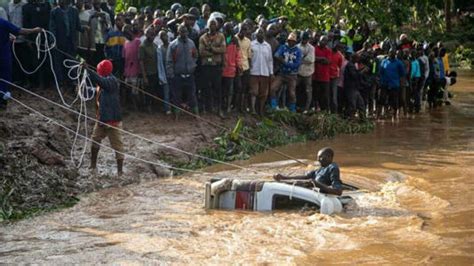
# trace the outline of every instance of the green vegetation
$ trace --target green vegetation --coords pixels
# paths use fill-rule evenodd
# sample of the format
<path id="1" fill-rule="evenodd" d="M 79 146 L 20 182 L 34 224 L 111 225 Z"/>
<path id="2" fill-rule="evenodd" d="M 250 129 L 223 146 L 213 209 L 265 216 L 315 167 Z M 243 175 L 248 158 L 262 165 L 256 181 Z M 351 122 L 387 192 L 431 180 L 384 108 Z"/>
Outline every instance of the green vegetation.
<path id="1" fill-rule="evenodd" d="M 296 29 L 302 29 L 309 28 L 322 30 L 327 29 L 333 24 L 340 22 L 347 28 L 356 27 L 367 24 L 374 31 L 374 35 L 383 38 L 387 36 L 394 38 L 402 32 L 410 33 L 418 39 L 433 38 L 444 40 L 454 39 L 467 40 L 472 40 L 474 31 L 469 31 L 466 27 L 472 28 L 472 18 L 466 18 L 470 21 L 455 21 L 455 11 L 470 6 L 469 1 L 457 0 L 331 0 L 243 0 L 236 1 L 226 0 L 211 0 L 207 1 L 201 0 L 196 1 L 190 0 L 165 0 L 161 1 L 151 0 L 118 0 L 117 11 L 123 11 L 129 6 L 143 7 L 150 6 L 167 10 L 173 3 L 178 2 L 187 7 L 195 6 L 199 7 L 202 3 L 207 2 L 232 18 L 240 21 L 246 18 L 255 19 L 260 13 L 271 19 L 283 15 L 288 16 L 290 27 Z"/>
<path id="2" fill-rule="evenodd" d="M 473 49 L 469 48 L 465 48 L 463 45 L 459 45 L 461 46 L 457 47 L 454 53 L 454 60 L 458 65 L 459 68 L 464 69 L 471 69 L 471 68 L 473 64 L 474 57 L 474 53 Z"/>
<path id="3" fill-rule="evenodd" d="M 0 195 L 0 222 L 5 221 L 16 221 L 29 218 L 49 212 L 56 211 L 74 206 L 75 204 L 79 202 L 79 199 L 75 197 L 71 197 L 65 201 L 60 204 L 49 207 L 44 207 L 40 208 L 36 207 L 27 209 L 22 209 L 14 208 L 10 203 L 9 199 L 13 191 L 13 189 L 8 193 Z"/>
<path id="4" fill-rule="evenodd" d="M 232 132 L 224 132 L 214 139 L 214 144 L 197 152 L 198 154 L 212 159 L 223 161 L 246 160 L 252 155 L 263 151 L 270 147 L 275 147 L 303 141 L 334 137 L 338 134 L 349 134 L 366 133 L 374 130 L 374 123 L 369 120 L 346 120 L 338 115 L 325 113 L 317 113 L 310 115 L 306 115 L 284 111 L 278 111 L 272 113 L 260 122 L 254 125 L 246 124 L 244 119 L 240 118 Z M 164 158 L 167 162 L 174 166 L 189 169 L 198 169 L 213 164 L 213 161 L 198 158 L 187 161 L 177 161 L 170 158 Z M 256 140 L 258 144 L 250 140 Z"/>

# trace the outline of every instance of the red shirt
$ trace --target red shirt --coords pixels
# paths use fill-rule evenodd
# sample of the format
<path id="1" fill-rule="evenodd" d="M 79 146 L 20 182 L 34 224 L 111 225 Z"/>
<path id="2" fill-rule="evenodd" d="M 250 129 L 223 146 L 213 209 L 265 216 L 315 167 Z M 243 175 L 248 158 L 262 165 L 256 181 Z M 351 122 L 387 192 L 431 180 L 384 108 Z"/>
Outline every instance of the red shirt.
<path id="1" fill-rule="evenodd" d="M 330 65 L 328 64 L 324 64 L 315 62 L 315 70 L 313 76 L 313 80 L 325 82 L 329 82 L 330 80 Z M 330 62 L 331 53 L 332 53 L 330 49 L 326 47 L 324 48 L 320 48 L 319 45 L 315 47 L 315 57 L 322 57 L 327 58 Z"/>
<path id="2" fill-rule="evenodd" d="M 338 51 L 331 53 L 330 64 L 330 77 L 331 79 L 340 77 L 340 72 L 342 65 L 343 59 L 342 54 Z"/>

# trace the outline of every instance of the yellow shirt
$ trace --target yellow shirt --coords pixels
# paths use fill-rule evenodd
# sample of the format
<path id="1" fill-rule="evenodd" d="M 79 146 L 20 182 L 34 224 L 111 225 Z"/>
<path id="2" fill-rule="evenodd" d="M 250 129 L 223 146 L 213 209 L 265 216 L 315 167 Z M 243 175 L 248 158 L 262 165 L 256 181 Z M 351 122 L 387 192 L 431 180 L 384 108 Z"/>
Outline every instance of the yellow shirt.
<path id="1" fill-rule="evenodd" d="M 448 53 L 446 53 L 444 57 L 442 59 L 444 67 L 445 73 L 448 73 L 449 75 L 450 69 L 448 57 Z"/>
<path id="2" fill-rule="evenodd" d="M 250 60 L 252 56 L 251 47 L 251 41 L 246 37 L 245 36 L 242 40 L 237 36 L 239 35 L 235 35 L 238 41 L 240 50 L 241 52 L 241 67 L 243 71 L 249 70 L 250 69 L 249 58 Z"/>

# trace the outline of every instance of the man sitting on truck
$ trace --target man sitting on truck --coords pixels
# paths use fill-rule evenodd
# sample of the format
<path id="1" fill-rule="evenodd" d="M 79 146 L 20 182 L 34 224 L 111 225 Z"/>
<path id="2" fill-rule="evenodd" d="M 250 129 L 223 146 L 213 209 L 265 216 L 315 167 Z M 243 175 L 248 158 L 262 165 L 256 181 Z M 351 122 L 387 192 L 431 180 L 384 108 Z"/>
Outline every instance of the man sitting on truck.
<path id="1" fill-rule="evenodd" d="M 306 175 L 290 177 L 291 176 L 285 176 L 281 174 L 277 174 L 273 177 L 276 181 L 287 180 L 311 180 L 315 186 L 319 188 L 322 193 L 338 195 L 339 197 L 342 193 L 342 183 L 340 179 L 340 173 L 338 165 L 334 161 L 333 163 L 334 152 L 331 148 L 327 147 L 318 151 L 317 158 L 319 162 L 321 167 L 317 169 L 310 172 Z"/>

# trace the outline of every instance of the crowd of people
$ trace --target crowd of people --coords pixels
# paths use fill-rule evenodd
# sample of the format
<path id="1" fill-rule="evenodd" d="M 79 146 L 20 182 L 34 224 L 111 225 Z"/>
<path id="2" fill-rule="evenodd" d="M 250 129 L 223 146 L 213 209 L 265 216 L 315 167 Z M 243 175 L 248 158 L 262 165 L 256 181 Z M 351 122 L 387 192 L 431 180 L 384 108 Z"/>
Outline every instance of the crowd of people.
<path id="1" fill-rule="evenodd" d="M 60 0 L 53 6 L 42 0 L 13 0 L 5 11 L 0 6 L 0 21 L 3 28 L 7 20 L 19 29 L 46 29 L 54 34 L 58 50 L 53 51 L 55 74 L 62 88 L 74 88 L 63 63 L 64 59 L 79 56 L 93 66 L 108 58 L 113 64 L 113 75 L 132 86 L 121 86 L 121 103 L 127 107 L 146 112 L 162 112 L 169 114 L 178 109 L 170 107 L 169 102 L 198 114 L 212 113 L 223 117 L 233 112 L 248 112 L 261 115 L 276 110 L 287 109 L 292 112 L 313 112 L 324 111 L 352 118 L 376 117 L 405 115 L 420 112 L 424 100 L 431 107 L 449 103 L 448 86 L 454 84 L 456 73 L 450 70 L 447 53 L 442 43 L 415 41 L 404 33 L 396 40 L 376 41 L 366 25 L 355 29 L 344 29 L 336 24 L 328 30 L 305 29 L 291 31 L 288 26 L 288 18 L 284 16 L 270 19 L 260 15 L 254 20 L 235 21 L 218 12 L 213 12 L 208 4 L 187 9 L 177 2 L 167 10 L 129 7 L 123 14 L 115 12 L 115 0 L 75 0 L 74 4 L 66 0 Z M 29 89 L 35 83 L 41 88 L 48 87 L 51 74 L 46 64 L 34 75 L 26 75 L 11 58 L 10 50 L 1 49 L 2 64 L 13 64 L 12 79 Z M 34 36 L 30 34 L 26 37 L 18 37 L 14 43 L 19 60 L 31 69 L 37 64 Z M 164 99 L 164 103 L 159 103 L 141 92 L 138 88 Z M 1 106 L 6 107 L 6 101 L 2 99 Z M 3 83 L 1 90 L 8 91 Z M 11 78 L 6 74 L 1 78 Z"/>

